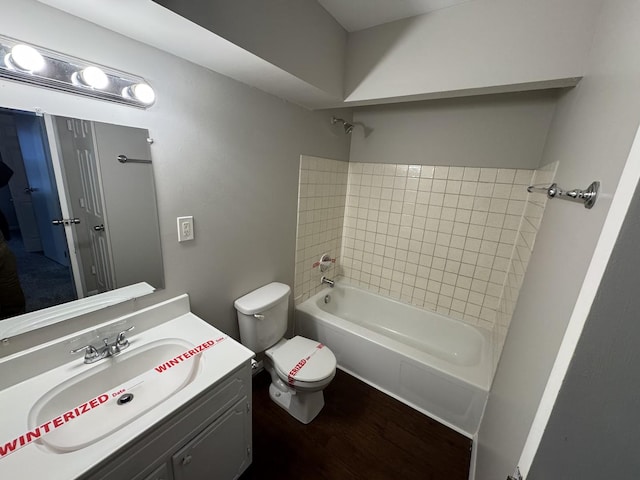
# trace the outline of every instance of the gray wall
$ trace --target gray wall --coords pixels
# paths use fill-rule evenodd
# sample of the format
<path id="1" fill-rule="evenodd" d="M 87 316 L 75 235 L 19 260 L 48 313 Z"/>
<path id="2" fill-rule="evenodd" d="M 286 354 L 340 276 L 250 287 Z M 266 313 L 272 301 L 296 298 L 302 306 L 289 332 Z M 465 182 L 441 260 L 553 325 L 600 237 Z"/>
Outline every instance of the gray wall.
<path id="1" fill-rule="evenodd" d="M 555 90 L 534 92 L 472 97 L 357 108 L 354 113 L 354 120 L 357 125 L 352 135 L 350 162 L 399 163 L 480 167 L 536 169 L 540 163 L 548 131 L 555 109 L 558 94 Z"/>
<path id="2" fill-rule="evenodd" d="M 280 0 L 276 2 L 260 0 L 192 0 L 188 2 L 181 0 L 157 0 L 156 2 L 271 63 L 276 65 L 317 87 L 339 98 L 343 97 L 343 87 L 347 34 L 337 21 L 314 0 Z"/>
<path id="3" fill-rule="evenodd" d="M 640 300 L 637 289 L 640 282 L 640 257 L 638 253 L 638 239 L 640 235 L 640 191 L 636 191 L 584 328 L 528 476 L 528 480 L 574 480 L 595 480 L 621 478 L 637 478 L 640 467 L 640 458 L 637 447 L 640 443 L 640 399 L 638 383 L 640 372 L 640 323 L 638 319 Z"/>
<path id="4" fill-rule="evenodd" d="M 149 129 L 155 142 L 152 146 L 167 289 L 152 296 L 148 303 L 186 292 L 190 294 L 193 311 L 232 336 L 238 333 L 232 301 L 250 290 L 275 280 L 293 285 L 299 156 L 303 154 L 346 160 L 349 152 L 348 137 L 334 135 L 329 124 L 331 112 L 313 113 L 172 56 L 31 0 L 0 0 L 0 29 L 4 34 L 146 77 L 157 92 L 157 104 L 145 111 L 4 81 L 0 81 L 0 105 L 29 110 L 40 108 L 49 113 Z M 176 230 L 176 216 L 194 215 L 196 241 L 178 244 Z"/>
<path id="5" fill-rule="evenodd" d="M 602 190 L 598 202 L 591 211 L 577 204 L 556 199 L 548 202 L 492 387 L 479 434 L 477 480 L 493 480 L 503 478 L 514 470 L 521 453 L 583 281 L 640 120 L 640 60 L 636 47 L 640 40 L 640 2 L 629 0 L 607 0 L 599 18 L 586 73 L 580 84 L 559 101 L 542 162 L 560 161 L 555 181 L 563 188 L 585 188 L 593 179 L 602 181 Z"/>
<path id="6" fill-rule="evenodd" d="M 417 95 L 432 95 L 442 92 L 454 92 L 492 87 L 503 87 L 502 92 L 510 85 L 579 77 L 583 74 L 589 50 L 595 22 L 602 0 L 475 0 L 420 16 L 388 23 L 349 34 L 345 87 L 346 101 L 358 101 Z"/>

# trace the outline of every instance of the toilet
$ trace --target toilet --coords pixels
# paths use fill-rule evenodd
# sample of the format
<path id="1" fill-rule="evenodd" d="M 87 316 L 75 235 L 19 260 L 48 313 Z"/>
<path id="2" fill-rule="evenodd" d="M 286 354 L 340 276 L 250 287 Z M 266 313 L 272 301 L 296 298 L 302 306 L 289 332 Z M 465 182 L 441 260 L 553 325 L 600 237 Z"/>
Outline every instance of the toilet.
<path id="1" fill-rule="evenodd" d="M 234 303 L 238 318 L 241 343 L 258 354 L 264 352 L 264 366 L 271 376 L 270 396 L 273 401 L 302 423 L 308 424 L 318 415 L 324 405 L 323 390 L 335 376 L 336 368 L 336 358 L 332 351 L 323 344 L 297 335 L 289 340 L 283 337 L 287 329 L 289 286 L 275 281 L 237 299 Z"/>

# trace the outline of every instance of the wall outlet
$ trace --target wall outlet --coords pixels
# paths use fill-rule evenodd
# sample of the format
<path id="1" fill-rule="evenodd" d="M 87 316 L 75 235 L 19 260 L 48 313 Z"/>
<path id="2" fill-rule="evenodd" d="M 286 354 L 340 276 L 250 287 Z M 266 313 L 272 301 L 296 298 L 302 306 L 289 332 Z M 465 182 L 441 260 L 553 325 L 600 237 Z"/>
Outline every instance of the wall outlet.
<path id="1" fill-rule="evenodd" d="M 192 240 L 194 239 L 194 227 L 193 216 L 185 216 L 181 217 L 177 217 L 178 241 L 181 242 Z"/>

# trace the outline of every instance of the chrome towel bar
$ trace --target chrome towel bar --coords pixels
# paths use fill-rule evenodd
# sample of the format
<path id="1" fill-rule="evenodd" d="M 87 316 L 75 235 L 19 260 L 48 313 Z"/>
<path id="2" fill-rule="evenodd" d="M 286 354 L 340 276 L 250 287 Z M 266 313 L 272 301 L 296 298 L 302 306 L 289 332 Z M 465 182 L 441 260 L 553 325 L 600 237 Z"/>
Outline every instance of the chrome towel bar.
<path id="1" fill-rule="evenodd" d="M 125 155 L 122 154 L 117 156 L 117 160 L 121 163 L 142 163 L 149 164 L 153 162 L 151 160 L 141 159 L 135 159 L 129 158 Z"/>
<path id="2" fill-rule="evenodd" d="M 585 208 L 590 209 L 595 205 L 600 185 L 599 181 L 593 181 L 586 190 L 576 189 L 566 191 L 558 187 L 557 183 L 554 183 L 549 186 L 531 185 L 526 188 L 529 193 L 537 192 L 546 193 L 547 197 L 552 198 L 558 197 L 583 203 Z"/>

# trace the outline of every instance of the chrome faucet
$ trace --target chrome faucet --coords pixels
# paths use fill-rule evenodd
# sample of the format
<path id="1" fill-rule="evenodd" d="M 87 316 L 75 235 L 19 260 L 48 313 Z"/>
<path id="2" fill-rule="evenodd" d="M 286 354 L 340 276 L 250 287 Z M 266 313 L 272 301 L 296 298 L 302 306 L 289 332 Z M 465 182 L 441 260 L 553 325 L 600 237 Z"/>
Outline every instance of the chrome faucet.
<path id="1" fill-rule="evenodd" d="M 324 276 L 322 276 L 321 279 L 321 284 L 325 284 L 329 285 L 329 287 L 333 288 L 336 282 Z"/>
<path id="2" fill-rule="evenodd" d="M 99 347 L 95 347 L 91 344 L 80 347 L 71 351 L 70 353 L 75 354 L 84 351 L 84 363 L 89 364 L 96 362 L 107 357 L 116 355 L 129 346 L 129 341 L 125 336 L 126 332 L 130 331 L 135 328 L 132 326 L 118 333 L 114 341 L 110 343 L 108 338 L 103 338 L 104 345 Z"/>

